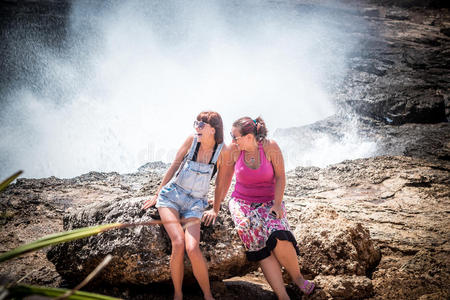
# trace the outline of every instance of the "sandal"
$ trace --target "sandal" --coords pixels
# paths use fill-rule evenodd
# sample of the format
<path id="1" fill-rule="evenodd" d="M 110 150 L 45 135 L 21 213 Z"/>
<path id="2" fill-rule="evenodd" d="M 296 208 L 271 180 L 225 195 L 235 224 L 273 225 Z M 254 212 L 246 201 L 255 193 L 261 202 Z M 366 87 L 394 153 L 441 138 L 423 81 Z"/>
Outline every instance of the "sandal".
<path id="1" fill-rule="evenodd" d="M 314 283 L 307 280 L 304 280 L 303 288 L 301 288 L 302 292 L 306 295 L 309 295 L 314 291 L 315 285 Z M 310 284 L 308 288 L 307 285 L 309 284 Z"/>

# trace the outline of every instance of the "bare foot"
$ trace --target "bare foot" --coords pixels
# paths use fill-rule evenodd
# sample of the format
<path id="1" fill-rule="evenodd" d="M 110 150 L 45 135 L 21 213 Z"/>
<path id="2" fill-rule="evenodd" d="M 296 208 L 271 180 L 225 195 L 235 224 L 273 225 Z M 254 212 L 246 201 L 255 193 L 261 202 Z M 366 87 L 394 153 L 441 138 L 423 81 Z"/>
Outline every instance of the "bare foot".
<path id="1" fill-rule="evenodd" d="M 182 300 L 183 298 L 183 294 L 174 294 L 174 298 L 172 299 L 177 300 Z"/>

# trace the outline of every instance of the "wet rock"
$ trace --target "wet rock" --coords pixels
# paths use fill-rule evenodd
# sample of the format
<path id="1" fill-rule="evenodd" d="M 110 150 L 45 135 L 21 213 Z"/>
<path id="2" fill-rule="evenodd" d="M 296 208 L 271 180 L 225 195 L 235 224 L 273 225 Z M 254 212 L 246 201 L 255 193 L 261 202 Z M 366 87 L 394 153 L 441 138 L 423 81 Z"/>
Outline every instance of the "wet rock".
<path id="1" fill-rule="evenodd" d="M 346 110 L 393 125 L 398 125 L 408 123 L 433 123 L 446 122 L 449 117 L 446 107 L 446 93 L 450 88 L 450 58 L 448 50 L 450 46 L 450 40 L 445 34 L 450 18 L 447 10 L 438 11 L 432 16 L 425 16 L 413 10 L 397 7 L 384 7 L 376 6 L 363 9 L 361 13 L 367 21 L 367 26 L 358 33 L 353 33 L 354 37 L 359 39 L 358 48 L 353 51 L 350 60 L 350 69 L 342 84 L 336 88 L 335 99 Z"/>
<path id="2" fill-rule="evenodd" d="M 450 37 L 450 27 L 444 27 L 446 28 L 442 28 L 441 27 L 440 32 L 449 37 Z"/>
<path id="3" fill-rule="evenodd" d="M 415 98 L 409 98 L 407 102 L 397 98 L 394 106 L 389 99 L 372 102 L 373 101 L 357 100 L 356 101 L 350 100 L 346 101 L 347 104 L 351 106 L 354 111 L 361 115 L 371 117 L 377 120 L 380 120 L 390 124 L 396 125 L 408 123 L 433 123 L 446 122 L 447 120 L 445 109 L 445 101 L 443 97 L 439 95 L 433 95 L 434 91 L 429 91 L 426 98 L 420 98 L 428 92 L 420 91 L 422 95 Z M 409 97 L 414 97 L 413 93 L 409 91 Z"/>
<path id="4" fill-rule="evenodd" d="M 397 126 L 391 125 L 376 121 L 370 118 L 365 118 L 342 114 L 337 114 L 326 119 L 304 126 L 285 129 L 277 129 L 274 133 L 274 138 L 280 140 L 289 139 L 290 143 L 290 148 L 295 150 L 294 154 L 302 153 L 314 147 L 312 146 L 323 138 L 332 141 L 338 145 L 349 143 L 348 139 L 355 141 L 362 145 L 364 143 L 373 145 L 373 152 L 366 155 L 401 155 L 431 159 L 450 160 L 450 123 L 447 122 L 435 124 L 405 124 Z"/>
<path id="5" fill-rule="evenodd" d="M 409 14 L 406 12 L 401 10 L 397 10 L 391 9 L 386 15 L 385 17 L 389 19 L 396 20 L 401 20 L 401 21 L 405 20 L 409 20 L 410 18 Z"/>

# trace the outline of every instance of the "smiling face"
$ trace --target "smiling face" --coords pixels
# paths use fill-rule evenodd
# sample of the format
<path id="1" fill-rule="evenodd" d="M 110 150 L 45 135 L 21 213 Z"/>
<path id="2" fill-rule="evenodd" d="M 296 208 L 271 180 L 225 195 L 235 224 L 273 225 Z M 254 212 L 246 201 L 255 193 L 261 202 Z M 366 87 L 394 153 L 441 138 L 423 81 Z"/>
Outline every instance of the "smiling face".
<path id="1" fill-rule="evenodd" d="M 219 113 L 212 111 L 204 111 L 198 114 L 194 123 L 194 127 L 198 136 L 199 142 L 201 139 L 206 143 L 215 143 L 219 144 L 223 143 L 223 124 L 222 119 Z"/>
<path id="2" fill-rule="evenodd" d="M 205 122 L 196 120 L 194 123 L 194 127 L 196 131 L 197 139 L 198 142 L 201 142 L 202 140 L 206 141 L 210 140 L 214 140 L 215 130 L 211 125 Z"/>

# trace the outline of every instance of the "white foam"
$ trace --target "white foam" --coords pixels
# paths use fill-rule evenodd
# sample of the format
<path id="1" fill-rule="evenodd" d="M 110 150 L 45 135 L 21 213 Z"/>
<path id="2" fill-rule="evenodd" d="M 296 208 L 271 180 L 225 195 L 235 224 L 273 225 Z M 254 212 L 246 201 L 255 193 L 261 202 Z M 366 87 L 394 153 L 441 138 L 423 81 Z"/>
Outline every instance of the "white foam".
<path id="1" fill-rule="evenodd" d="M 0 142 L 1 160 L 1 175 L 5 177 L 17 169 L 25 169 L 25 177 L 71 177 L 94 170 L 101 171 L 133 172 L 146 162 L 159 160 L 170 162 L 187 135 L 193 132 L 192 123 L 196 115 L 202 110 L 216 110 L 222 114 L 227 142 L 232 121 L 242 116 L 263 116 L 270 130 L 312 123 L 335 113 L 326 86 L 332 77 L 337 82 L 345 75 L 345 56 L 356 41 L 340 41 L 340 29 L 328 22 L 320 22 L 324 19 L 330 20 L 331 16 L 303 15 L 292 7 L 274 9 L 271 5 L 264 6 L 250 2 L 197 1 L 181 2 L 124 1 L 110 6 L 93 9 L 88 1 L 75 1 L 72 10 L 70 32 L 74 45 L 68 60 L 49 51 L 40 53 L 42 72 L 31 76 L 46 76 L 50 81 L 40 87 L 39 92 L 25 86 L 13 93 L 14 100 L 1 114 L 1 127 L 7 129 Z M 319 139 L 300 156 L 289 156 L 289 165 L 327 163 L 349 156 L 337 154 L 351 152 L 355 157 L 367 153 L 351 141 L 333 156 L 326 152 L 327 147 L 337 148 L 331 141 Z"/>

